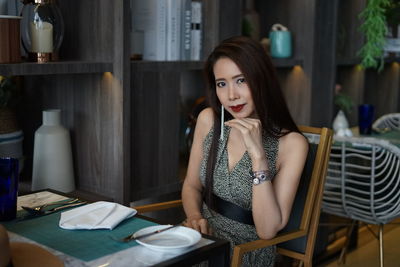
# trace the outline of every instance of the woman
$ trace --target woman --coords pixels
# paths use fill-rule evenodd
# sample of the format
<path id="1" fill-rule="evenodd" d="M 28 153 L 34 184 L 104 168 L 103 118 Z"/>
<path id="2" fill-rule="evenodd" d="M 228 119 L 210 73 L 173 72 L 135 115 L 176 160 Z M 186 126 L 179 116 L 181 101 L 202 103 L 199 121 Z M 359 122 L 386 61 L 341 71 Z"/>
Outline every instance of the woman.
<path id="1" fill-rule="evenodd" d="M 210 108 L 204 109 L 198 116 L 189 162 L 187 174 L 182 191 L 183 206 L 187 217 L 186 225 L 203 233 L 210 234 L 229 240 L 232 246 L 258 239 L 271 239 L 287 224 L 308 150 L 308 143 L 299 131 L 290 115 L 279 85 L 276 73 L 271 61 L 261 45 L 246 37 L 233 37 L 222 42 L 208 57 L 205 68 Z M 245 254 L 243 264 L 251 266 L 273 266 L 275 256 L 275 246 Z"/>

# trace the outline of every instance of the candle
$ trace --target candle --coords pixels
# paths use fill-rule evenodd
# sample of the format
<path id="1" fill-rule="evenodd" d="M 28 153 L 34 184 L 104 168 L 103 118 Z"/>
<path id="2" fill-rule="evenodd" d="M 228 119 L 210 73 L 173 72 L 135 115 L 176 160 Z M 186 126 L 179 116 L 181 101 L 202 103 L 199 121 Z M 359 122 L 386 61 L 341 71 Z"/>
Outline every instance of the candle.
<path id="1" fill-rule="evenodd" d="M 40 21 L 38 22 L 32 22 L 30 26 L 31 34 L 31 42 L 32 40 L 31 52 L 42 53 L 52 53 L 53 51 L 53 26 L 52 24 L 47 22 Z"/>

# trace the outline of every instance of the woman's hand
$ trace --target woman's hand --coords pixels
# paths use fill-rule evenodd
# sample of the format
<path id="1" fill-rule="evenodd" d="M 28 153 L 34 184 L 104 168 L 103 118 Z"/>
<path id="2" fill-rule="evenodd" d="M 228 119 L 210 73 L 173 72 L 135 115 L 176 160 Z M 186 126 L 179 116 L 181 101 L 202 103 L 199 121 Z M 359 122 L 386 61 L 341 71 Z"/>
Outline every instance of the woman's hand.
<path id="1" fill-rule="evenodd" d="M 211 230 L 208 224 L 208 221 L 200 215 L 196 216 L 192 216 L 186 219 L 183 223 L 184 226 L 191 228 L 198 231 L 203 234 L 206 234 L 211 235 Z"/>
<path id="2" fill-rule="evenodd" d="M 249 155 L 252 160 L 265 160 L 265 152 L 263 147 L 262 138 L 262 126 L 260 120 L 251 118 L 244 118 L 242 119 L 233 119 L 229 121 L 225 122 L 225 125 L 237 129 L 241 133 L 243 140 L 244 144 Z"/>

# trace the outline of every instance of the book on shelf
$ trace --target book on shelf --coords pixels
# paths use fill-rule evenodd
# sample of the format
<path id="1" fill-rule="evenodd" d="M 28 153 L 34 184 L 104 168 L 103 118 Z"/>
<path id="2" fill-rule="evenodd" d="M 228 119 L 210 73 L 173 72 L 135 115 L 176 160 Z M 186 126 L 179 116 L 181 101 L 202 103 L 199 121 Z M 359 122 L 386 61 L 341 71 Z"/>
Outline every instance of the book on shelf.
<path id="1" fill-rule="evenodd" d="M 201 36 L 199 21 L 199 15 L 197 16 L 195 28 L 197 32 L 193 34 L 193 20 L 192 16 L 193 8 L 193 0 L 131 0 L 132 17 L 131 36 L 131 57 L 135 59 L 139 59 L 155 61 L 200 60 Z M 194 51 L 192 46 L 194 36 L 197 46 Z M 195 11 L 201 13 L 201 3 L 197 2 L 196 6 L 200 5 L 200 10 Z"/>
<path id="2" fill-rule="evenodd" d="M 180 56 L 181 48 L 180 50 L 181 42 L 181 22 L 182 0 L 167 0 L 167 13 L 166 22 L 167 26 L 166 37 L 166 61 L 175 61 L 180 60 Z"/>
<path id="3" fill-rule="evenodd" d="M 191 60 L 200 60 L 201 56 L 202 38 L 202 2 L 198 1 L 192 1 L 191 5 L 192 9 L 191 33 Z"/>
<path id="4" fill-rule="evenodd" d="M 183 60 L 190 60 L 191 48 L 191 23 L 192 17 L 191 4 L 191 0 L 182 0 L 182 11 L 181 32 L 181 52 L 180 59 Z"/>
<path id="5" fill-rule="evenodd" d="M 133 23 L 132 28 L 132 39 L 133 49 L 132 53 L 140 52 L 140 47 L 143 47 L 143 59 L 146 60 L 162 61 L 166 60 L 166 50 L 165 46 L 166 42 L 166 35 L 167 27 L 166 23 L 167 11 L 167 0 L 148 0 L 144 1 L 140 0 L 133 0 L 133 4 L 131 2 Z"/>

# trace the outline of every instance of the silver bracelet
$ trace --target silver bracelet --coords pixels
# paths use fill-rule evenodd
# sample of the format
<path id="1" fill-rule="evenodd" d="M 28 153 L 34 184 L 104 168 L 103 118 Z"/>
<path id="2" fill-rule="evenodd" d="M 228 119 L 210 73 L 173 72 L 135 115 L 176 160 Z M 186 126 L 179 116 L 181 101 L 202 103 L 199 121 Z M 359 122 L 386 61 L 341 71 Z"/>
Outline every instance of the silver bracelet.
<path id="1" fill-rule="evenodd" d="M 262 170 L 260 171 L 252 171 L 250 172 L 253 185 L 257 185 L 262 183 L 266 181 L 271 181 L 273 178 L 269 173 L 267 170 Z"/>

